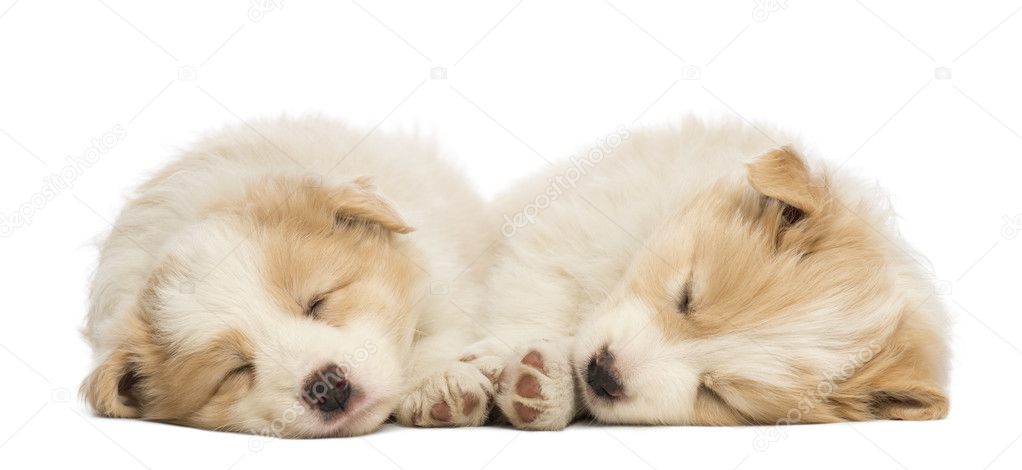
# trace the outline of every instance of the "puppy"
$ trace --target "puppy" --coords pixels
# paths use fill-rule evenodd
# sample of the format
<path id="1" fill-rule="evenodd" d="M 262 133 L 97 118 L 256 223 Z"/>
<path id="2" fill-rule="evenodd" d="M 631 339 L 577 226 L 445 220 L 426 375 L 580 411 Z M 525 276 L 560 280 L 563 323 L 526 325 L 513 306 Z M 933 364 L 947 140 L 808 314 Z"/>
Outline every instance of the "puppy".
<path id="1" fill-rule="evenodd" d="M 380 426 L 420 379 L 411 372 L 454 361 L 458 352 L 442 345 L 464 343 L 468 319 L 459 309 L 475 310 L 479 276 L 471 266 L 485 247 L 480 236 L 484 207 L 463 177 L 440 158 L 433 145 L 400 135 L 365 135 L 344 125 L 317 118 L 259 122 L 206 137 L 142 186 L 123 210 L 101 248 L 84 335 L 95 351 L 95 368 L 82 385 L 82 394 L 99 414 L 112 417 L 143 418 L 206 428 L 290 437 L 346 436 L 367 433 Z"/>
<path id="2" fill-rule="evenodd" d="M 944 313 L 920 260 L 897 233 L 887 199 L 872 186 L 805 158 L 794 139 L 778 131 L 732 122 L 709 125 L 692 119 L 681 125 L 625 134 L 511 191 L 497 202 L 497 211 L 507 220 L 488 281 L 481 324 L 491 337 L 468 347 L 463 357 L 498 381 L 494 403 L 514 426 L 526 429 L 560 430 L 582 411 L 603 423 L 694 425 L 787 424 L 879 419 L 932 420 L 946 415 L 949 404 L 944 389 L 948 363 Z"/>

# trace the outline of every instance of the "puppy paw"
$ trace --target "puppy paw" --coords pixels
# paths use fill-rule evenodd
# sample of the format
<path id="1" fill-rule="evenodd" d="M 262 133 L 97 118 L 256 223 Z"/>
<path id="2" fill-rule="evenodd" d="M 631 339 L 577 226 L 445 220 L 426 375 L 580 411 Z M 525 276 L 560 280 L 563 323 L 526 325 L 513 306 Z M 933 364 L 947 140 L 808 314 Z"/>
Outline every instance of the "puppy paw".
<path id="1" fill-rule="evenodd" d="M 427 427 L 462 426 L 475 426 L 483 424 L 489 414 L 494 388 L 493 382 L 476 367 L 466 362 L 458 362 L 452 364 L 447 368 L 424 379 L 401 403 L 396 414 L 397 421 L 404 425 Z"/>
<path id="2" fill-rule="evenodd" d="M 460 361 L 474 366 L 490 379 L 495 386 L 507 362 L 507 357 L 512 351 L 509 347 L 505 345 L 498 340 L 491 338 L 473 344 L 465 348 L 460 357 Z"/>
<path id="3" fill-rule="evenodd" d="M 499 379 L 497 393 L 495 400 L 503 415 L 517 428 L 535 430 L 559 430 L 567 426 L 576 414 L 576 394 L 572 371 L 567 352 L 553 342 L 544 342 L 526 346 L 512 356 L 512 360 L 506 364 Z"/>

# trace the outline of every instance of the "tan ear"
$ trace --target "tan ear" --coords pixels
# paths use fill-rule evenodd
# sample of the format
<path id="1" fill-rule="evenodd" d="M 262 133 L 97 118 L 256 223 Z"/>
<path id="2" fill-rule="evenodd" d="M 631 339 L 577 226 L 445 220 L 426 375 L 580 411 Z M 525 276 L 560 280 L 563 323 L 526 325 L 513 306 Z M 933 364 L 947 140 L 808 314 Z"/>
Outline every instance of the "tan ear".
<path id="1" fill-rule="evenodd" d="M 755 189 L 765 195 L 797 209 L 808 215 L 815 213 L 819 207 L 819 202 L 815 191 L 811 184 L 810 173 L 803 159 L 789 146 L 784 146 L 757 157 L 748 164 L 748 180 Z"/>
<path id="2" fill-rule="evenodd" d="M 908 420 L 930 420 L 943 418 L 947 415 L 949 407 L 948 398 L 942 390 L 932 384 L 910 379 L 887 383 L 879 384 L 879 388 L 871 394 L 870 409 L 873 415 L 879 419 Z"/>
<path id="3" fill-rule="evenodd" d="M 929 420 L 945 418 L 949 409 L 949 400 L 936 377 L 939 366 L 912 352 L 903 350 L 894 352 L 882 351 L 862 367 L 861 371 L 839 385 L 839 391 L 829 398 L 835 406 L 836 416 L 841 419 L 857 421 L 879 419 L 904 420 Z"/>
<path id="4" fill-rule="evenodd" d="M 925 420 L 939 419 L 948 415 L 949 401 L 943 386 L 946 379 L 947 361 L 946 339 L 938 326 L 929 321 L 927 311 L 919 307 L 905 310 L 900 322 L 888 340 L 882 345 L 871 343 L 871 351 L 875 352 L 862 367 L 840 387 L 845 391 L 841 394 L 849 398 L 843 404 L 850 418 L 858 420 L 872 419 Z"/>
<path id="5" fill-rule="evenodd" d="M 340 188 L 334 193 L 333 198 L 337 208 L 336 216 L 339 221 L 344 222 L 352 220 L 363 221 L 374 223 L 392 232 L 406 234 L 415 230 L 405 222 L 393 204 L 382 195 L 372 182 L 370 177 L 363 176 L 357 178 L 351 183 Z"/>
<path id="6" fill-rule="evenodd" d="M 80 393 L 93 408 L 100 414 L 105 416 L 123 418 L 132 418 L 141 416 L 137 386 L 141 377 L 137 372 L 132 354 L 122 349 L 116 349 L 105 357 L 94 369 L 81 385 Z"/>
<path id="7" fill-rule="evenodd" d="M 136 315 L 131 315 L 124 319 L 128 323 L 123 325 L 122 334 L 116 347 L 104 356 L 97 358 L 98 363 L 80 387 L 79 392 L 98 414 L 110 417 L 131 418 L 142 416 L 142 381 L 146 379 L 141 372 L 142 354 L 148 349 L 150 330 L 146 322 Z"/>

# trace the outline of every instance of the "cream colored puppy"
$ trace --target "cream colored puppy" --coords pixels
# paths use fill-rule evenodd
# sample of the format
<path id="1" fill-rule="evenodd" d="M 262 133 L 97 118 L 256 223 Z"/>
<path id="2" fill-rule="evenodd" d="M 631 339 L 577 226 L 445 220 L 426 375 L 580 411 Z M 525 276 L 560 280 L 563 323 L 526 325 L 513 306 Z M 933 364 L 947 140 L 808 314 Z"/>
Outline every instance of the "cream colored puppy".
<path id="1" fill-rule="evenodd" d="M 203 139 L 140 188 L 122 212 L 102 247 L 92 287 L 85 335 L 95 351 L 95 368 L 81 388 L 89 403 L 102 415 L 167 421 L 205 428 L 294 437 L 354 435 L 375 430 L 412 392 L 435 401 L 447 392 L 447 375 L 459 378 L 458 406 L 493 392 L 491 382 L 476 369 L 456 361 L 471 326 L 460 309 L 475 310 L 479 277 L 471 264 L 483 250 L 483 206 L 464 178 L 440 157 L 433 145 L 411 137 L 358 132 L 340 123 L 311 118 L 261 122 L 220 132 Z"/>
<path id="2" fill-rule="evenodd" d="M 498 380 L 494 403 L 514 426 L 529 429 L 561 429 L 582 411 L 605 423 L 730 425 L 764 423 L 806 423 L 876 419 L 934 419 L 947 414 L 945 312 L 933 293 L 930 278 L 896 230 L 886 197 L 871 185 L 805 157 L 796 140 L 782 133 L 733 122 L 712 125 L 690 120 L 681 125 L 615 135 L 587 153 L 522 184 L 498 201 L 497 210 L 506 219 L 504 244 L 498 249 L 483 307 L 483 328 L 492 337 L 467 348 L 464 359 Z"/>

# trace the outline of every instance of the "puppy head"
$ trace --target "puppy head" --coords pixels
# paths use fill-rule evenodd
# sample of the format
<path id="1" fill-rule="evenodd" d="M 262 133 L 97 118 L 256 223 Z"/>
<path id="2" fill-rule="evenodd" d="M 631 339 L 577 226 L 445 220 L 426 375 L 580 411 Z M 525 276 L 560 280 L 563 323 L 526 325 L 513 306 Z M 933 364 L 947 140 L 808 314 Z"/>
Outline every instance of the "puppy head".
<path id="1" fill-rule="evenodd" d="M 401 387 L 402 364 L 409 349 L 416 319 L 410 314 L 414 292 L 420 288 L 415 254 L 399 236 L 412 230 L 364 178 L 333 187 L 306 184 L 296 179 L 269 180 L 211 209 L 205 218 L 181 234 L 163 253 L 133 311 L 111 337 L 99 338 L 101 361 L 82 386 L 85 397 L 100 414 L 118 417 L 140 417 L 201 427 L 279 436 L 306 437 L 364 434 L 376 428 L 389 416 Z"/>
<path id="2" fill-rule="evenodd" d="M 784 147 L 757 158 L 749 164 L 743 178 L 724 180 L 698 196 L 656 230 L 619 287 L 581 329 L 574 357 L 584 388 L 584 399 L 596 417 L 604 422 L 682 424 L 802 423 L 873 419 L 930 419 L 945 416 L 948 402 L 941 388 L 945 366 L 938 305 L 928 301 L 927 283 L 902 248 L 894 246 L 882 212 L 870 198 L 842 200 L 844 191 L 824 175 L 814 176 L 793 150 Z"/>

